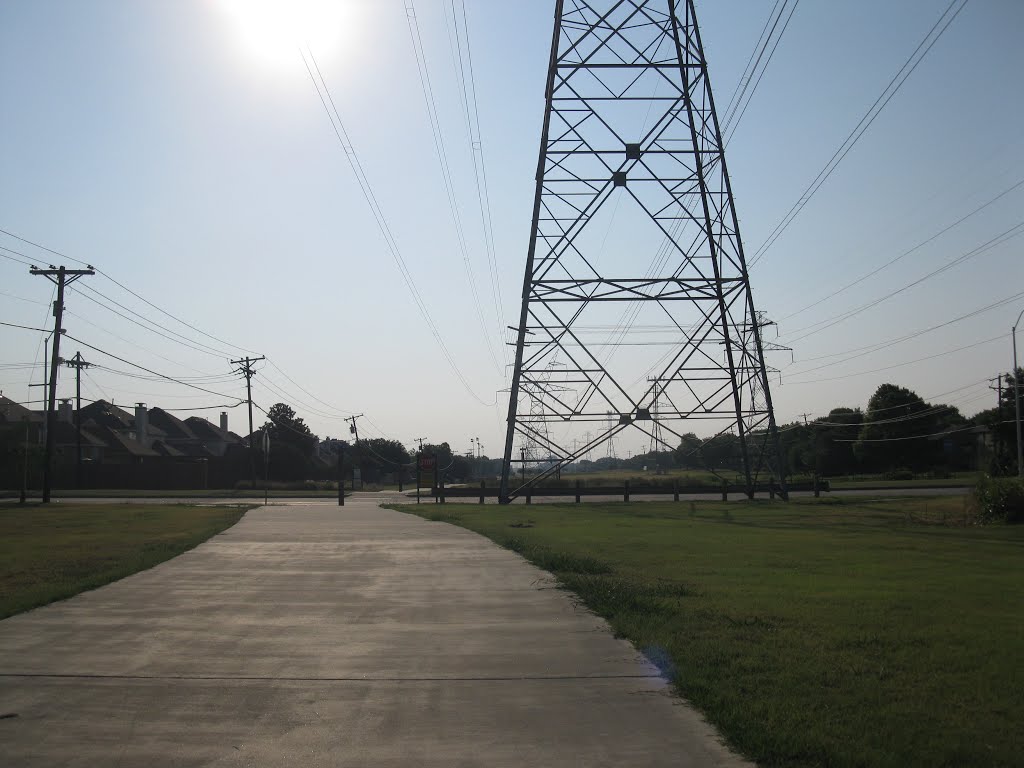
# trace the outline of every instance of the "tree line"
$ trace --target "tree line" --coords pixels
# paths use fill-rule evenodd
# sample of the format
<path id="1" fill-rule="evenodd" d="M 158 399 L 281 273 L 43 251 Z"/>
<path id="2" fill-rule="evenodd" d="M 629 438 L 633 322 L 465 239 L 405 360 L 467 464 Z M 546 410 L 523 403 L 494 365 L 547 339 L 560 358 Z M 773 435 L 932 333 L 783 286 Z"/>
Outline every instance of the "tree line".
<path id="1" fill-rule="evenodd" d="M 927 402 L 912 390 L 889 382 L 879 386 L 869 399 L 866 408 L 841 406 L 833 407 L 826 416 L 778 425 L 780 448 L 786 475 L 815 474 L 825 477 L 870 473 L 985 471 L 996 476 L 1016 472 L 1015 384 L 1024 371 L 1019 368 L 1016 374 L 1004 373 L 997 405 L 967 418 L 953 405 Z M 264 432 L 270 436 L 269 477 L 281 481 L 337 479 L 337 454 L 344 452 L 346 469 L 358 468 L 364 482 L 374 483 L 396 479 L 400 472 L 405 479 L 412 479 L 415 453 L 395 439 L 374 438 L 351 440 L 320 440 L 287 403 L 277 403 L 269 409 L 267 421 L 254 432 L 253 446 L 262 476 Z M 673 468 L 742 471 L 741 441 L 734 433 L 724 433 L 709 439 L 686 433 L 675 450 L 646 452 L 625 459 L 610 457 L 575 462 L 566 471 L 596 471 L 605 469 L 662 470 Z M 453 451 L 448 442 L 423 444 L 421 452 L 433 455 L 448 479 L 472 479 L 499 474 L 501 459 L 467 457 Z M 754 464 L 768 437 L 764 431 L 751 433 L 748 445 Z"/>

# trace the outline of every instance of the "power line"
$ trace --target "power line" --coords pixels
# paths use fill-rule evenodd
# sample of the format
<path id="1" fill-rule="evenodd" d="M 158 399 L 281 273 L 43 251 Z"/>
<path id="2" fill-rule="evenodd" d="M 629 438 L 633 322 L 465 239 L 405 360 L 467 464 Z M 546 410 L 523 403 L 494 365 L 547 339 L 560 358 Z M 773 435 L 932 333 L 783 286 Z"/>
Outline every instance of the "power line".
<path id="1" fill-rule="evenodd" d="M 427 61 L 413 0 L 405 0 L 406 15 L 418 70 L 419 78 L 433 137 L 435 152 L 441 168 L 442 180 L 447 196 L 458 245 L 466 270 L 477 315 L 489 354 L 500 376 L 501 367 L 494 352 L 490 336 L 485 330 L 486 324 L 473 271 L 457 201 L 445 144 L 437 112 L 437 107 L 431 83 Z"/>
<path id="2" fill-rule="evenodd" d="M 0 295 L 24 302 L 29 303 L 40 305 L 45 305 L 45 303 L 40 301 L 23 297 L 4 291 L 0 291 Z"/>
<path id="3" fill-rule="evenodd" d="M 319 403 L 331 409 L 350 416 L 353 412 L 340 409 L 320 399 L 293 379 L 275 363 L 273 359 L 268 359 L 267 363 L 271 366 L 295 386 L 307 395 Z"/>
<path id="4" fill-rule="evenodd" d="M 781 322 L 789 319 L 825 302 L 854 286 L 868 279 L 933 241 L 991 205 L 1003 197 L 1024 185 L 1024 178 L 998 194 L 986 202 L 929 237 L 869 272 L 818 300 L 780 319 Z"/>
<path id="5" fill-rule="evenodd" d="M 977 428 L 977 424 L 961 428 L 923 435 L 888 438 L 871 438 L 865 439 L 861 438 L 853 439 L 835 439 L 835 442 L 886 442 L 903 441 L 944 436 L 972 430 Z M 996 422 L 996 424 L 1004 424 L 1015 423 L 1012 419 L 1000 422 Z"/>
<path id="6" fill-rule="evenodd" d="M 0 322 L 0 325 L 21 329 L 48 333 L 51 331 L 49 329 L 34 327 L 27 326 L 6 322 Z"/>
<path id="7" fill-rule="evenodd" d="M 219 375 L 198 376 L 194 377 L 190 376 L 177 377 L 181 380 L 196 382 L 201 382 L 209 384 L 220 383 L 228 383 L 236 381 L 236 377 L 232 374 L 217 374 Z M 94 364 L 93 367 L 97 369 L 143 381 L 157 381 L 162 380 L 162 376 L 155 376 L 143 375 Z"/>
<path id="8" fill-rule="evenodd" d="M 892 298 L 917 285 L 987 251 L 1007 241 L 1024 233 L 1024 219 L 1013 226 L 980 245 L 948 262 L 943 266 L 868 303 L 849 311 L 826 319 L 792 332 L 797 333 L 808 332 L 787 342 L 792 344 L 809 337 L 851 318 Z M 783 337 L 788 338 L 789 334 Z"/>
<path id="9" fill-rule="evenodd" d="M 751 268 L 757 264 L 767 251 L 788 227 L 807 203 L 816 193 L 860 139 L 966 5 L 969 0 L 952 0 L 952 1 L 879 96 L 815 178 L 754 254 L 749 264 Z M 959 3 L 959 8 L 950 15 L 951 10 Z"/>
<path id="10" fill-rule="evenodd" d="M 146 318 L 107 296 L 86 286 L 87 290 L 101 297 L 141 319 L 142 322 L 120 312 L 105 304 L 101 301 L 85 293 L 78 292 L 79 295 L 127 321 L 143 329 L 168 340 L 186 347 L 198 352 L 220 358 L 230 357 L 229 353 L 211 348 L 198 342 L 191 342 L 185 337 L 167 328 L 167 334 L 156 327 L 150 327 L 157 325 Z"/>
<path id="11" fill-rule="evenodd" d="M 256 384 L 262 387 L 270 394 L 282 400 L 279 401 L 300 406 L 305 410 L 321 418 L 336 420 L 347 420 L 348 417 L 329 413 L 318 409 L 280 388 L 265 376 L 257 380 Z"/>
<path id="12" fill-rule="evenodd" d="M 233 344 L 210 334 L 183 320 L 146 299 L 114 278 L 102 269 L 96 268 L 96 272 L 110 281 L 120 288 L 152 308 L 169 318 L 212 340 L 232 348 L 247 351 L 244 347 Z M 22 237 L 0 227 L 0 232 L 20 241 L 33 246 L 49 253 L 79 264 L 86 264 L 86 262 L 76 259 L 53 249 Z"/>
<path id="13" fill-rule="evenodd" d="M 20 259 L 15 256 L 11 256 L 5 253 L 0 253 L 0 257 L 5 258 L 11 261 L 27 266 L 33 266 L 32 262 L 28 260 L 28 257 L 20 252 L 1 246 L 0 245 L 0 250 L 4 250 L 19 256 L 26 256 L 26 259 Z"/>
<path id="14" fill-rule="evenodd" d="M 147 372 L 163 379 L 188 387 L 221 397 L 232 399 L 231 395 L 218 392 L 163 374 L 128 360 L 102 349 L 89 344 L 66 333 L 67 338 L 95 351 L 131 366 Z"/>
<path id="15" fill-rule="evenodd" d="M 723 112 L 724 117 L 723 122 L 723 127 L 733 112 L 737 97 L 747 86 L 752 78 L 755 56 L 759 58 L 767 44 L 766 35 L 782 3 L 789 0 L 776 0 L 764 24 L 737 84 L 733 90 Z"/>
<path id="16" fill-rule="evenodd" d="M 762 47 L 748 79 L 736 102 L 735 107 L 731 116 L 727 114 L 722 127 L 723 133 L 728 132 L 728 137 L 722 139 L 727 146 L 735 133 L 772 58 L 792 18 L 800 0 L 795 0 L 792 7 L 780 32 L 775 38 L 772 48 L 744 103 L 743 97 L 757 68 L 785 11 L 788 0 L 784 0 L 783 4 Z"/>
<path id="17" fill-rule="evenodd" d="M 479 112 L 467 14 L 464 0 L 459 0 L 462 24 L 462 35 L 459 34 L 459 21 L 455 6 L 455 0 L 451 0 L 452 22 L 455 38 L 462 101 L 466 114 L 474 172 L 474 177 L 489 268 L 492 297 L 499 330 L 499 338 L 504 338 L 505 323 L 502 316 L 495 247 L 493 235 L 493 219 L 490 203 L 485 158 Z M 508 365 L 507 348 L 502 344 L 502 358 Z"/>
<path id="18" fill-rule="evenodd" d="M 482 405 L 488 407 L 492 405 L 479 397 L 471 387 L 459 368 L 431 316 L 414 280 L 374 193 L 345 127 L 313 53 L 307 46 L 305 53 L 300 48 L 300 55 L 330 121 L 337 139 L 356 178 L 362 192 L 385 242 L 386 247 L 393 259 L 423 319 L 453 371 L 467 392 Z M 311 69 L 309 61 L 313 64 Z"/>
<path id="19" fill-rule="evenodd" d="M 944 356 L 990 343 L 1005 338 L 1001 335 L 932 355 L 880 368 L 852 373 L 848 373 L 841 376 L 786 382 L 791 385 L 795 385 L 833 381 L 846 379 L 855 376 L 865 375 L 889 370 Z"/>
<path id="20" fill-rule="evenodd" d="M 1024 296 L 1024 291 L 1018 293 L 955 318 L 903 336 L 876 343 L 868 346 L 842 352 L 832 353 L 801 361 L 808 362 L 849 354 L 853 352 L 857 353 L 838 361 L 834 361 L 812 368 L 801 371 L 796 371 L 791 375 L 801 375 L 825 368 L 841 364 L 906 341 L 914 339 L 931 332 L 1003 306 Z"/>
<path id="21" fill-rule="evenodd" d="M 934 401 L 947 395 L 976 387 L 988 383 L 989 379 L 982 379 L 944 392 L 921 398 L 925 402 Z M 787 427 L 786 431 L 796 428 L 817 426 L 823 423 L 820 419 L 828 418 L 837 408 L 832 408 L 828 413 L 817 417 L 814 421 L 795 424 L 791 427 Z M 890 406 L 870 410 L 870 413 L 879 413 L 908 407 L 908 403 Z M 842 427 L 861 426 L 861 423 L 828 422 L 827 424 L 834 427 Z M 958 405 L 959 408 L 982 397 L 987 397 L 989 393 L 985 392 L 980 395 L 972 396 Z M 852 410 L 852 415 L 858 414 L 865 417 L 866 413 L 859 408 Z M 802 416 L 809 416 L 812 414 L 802 414 Z"/>
<path id="22" fill-rule="evenodd" d="M 87 318 L 72 311 L 68 310 L 66 314 L 74 317 L 86 324 L 93 327 L 107 335 L 139 350 L 152 355 L 165 362 L 191 370 L 206 376 L 213 376 L 216 374 L 209 374 L 191 366 L 160 354 L 151 349 L 117 334 L 103 326 L 93 322 Z"/>

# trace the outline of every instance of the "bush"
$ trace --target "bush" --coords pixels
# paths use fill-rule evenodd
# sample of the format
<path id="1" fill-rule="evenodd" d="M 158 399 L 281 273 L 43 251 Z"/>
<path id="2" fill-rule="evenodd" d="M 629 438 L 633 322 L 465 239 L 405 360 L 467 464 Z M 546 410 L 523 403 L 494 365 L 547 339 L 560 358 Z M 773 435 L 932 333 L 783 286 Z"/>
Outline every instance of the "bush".
<path id="1" fill-rule="evenodd" d="M 884 473 L 883 478 L 886 480 L 914 480 L 915 476 L 913 472 L 908 469 L 902 468 L 901 469 L 897 469 Z"/>
<path id="2" fill-rule="evenodd" d="M 1024 481 L 1020 478 L 993 478 L 986 475 L 981 478 L 975 487 L 974 496 L 978 509 L 978 521 L 983 524 L 992 523 L 1024 523 Z"/>
<path id="3" fill-rule="evenodd" d="M 310 480 L 298 481 L 275 481 L 271 480 L 267 486 L 269 490 L 282 491 L 324 491 L 337 489 L 337 483 L 328 481 L 319 482 Z M 247 480 L 236 481 L 234 490 L 264 490 L 264 481 L 258 480 L 254 486 Z"/>

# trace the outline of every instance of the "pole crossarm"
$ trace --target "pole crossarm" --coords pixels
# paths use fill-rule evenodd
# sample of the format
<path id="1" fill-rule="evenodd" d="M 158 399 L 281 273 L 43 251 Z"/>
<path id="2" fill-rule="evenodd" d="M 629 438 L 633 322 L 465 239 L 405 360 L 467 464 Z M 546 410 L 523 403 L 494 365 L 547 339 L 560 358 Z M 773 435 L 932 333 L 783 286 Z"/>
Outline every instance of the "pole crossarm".
<path id="1" fill-rule="evenodd" d="M 50 265 L 48 269 L 41 269 L 34 266 L 30 267 L 30 274 L 36 276 L 44 276 L 56 286 L 56 297 L 53 303 L 54 325 L 52 355 L 49 365 L 49 384 L 47 392 L 46 415 L 46 432 L 44 452 L 42 503 L 50 503 L 51 499 L 54 445 L 54 435 L 56 424 L 56 404 L 55 400 L 59 366 L 64 362 L 59 355 L 61 337 L 65 332 L 62 326 L 65 290 L 68 285 L 85 276 L 95 275 L 95 270 L 88 264 L 86 269 L 69 270 L 62 266 Z"/>
<path id="2" fill-rule="evenodd" d="M 668 450 L 696 424 L 716 435 L 728 432 L 738 437 L 737 466 L 751 495 L 760 476 L 772 477 L 784 489 L 761 330 L 768 323 L 755 311 L 720 130 L 692 0 L 556 0 L 530 240 L 526 262 L 510 394 L 500 496 L 505 502 L 611 439 L 641 438 L 644 444 Z M 512 488 L 514 462 L 522 468 L 518 487 Z M 645 329 L 667 327 L 667 336 Z"/>

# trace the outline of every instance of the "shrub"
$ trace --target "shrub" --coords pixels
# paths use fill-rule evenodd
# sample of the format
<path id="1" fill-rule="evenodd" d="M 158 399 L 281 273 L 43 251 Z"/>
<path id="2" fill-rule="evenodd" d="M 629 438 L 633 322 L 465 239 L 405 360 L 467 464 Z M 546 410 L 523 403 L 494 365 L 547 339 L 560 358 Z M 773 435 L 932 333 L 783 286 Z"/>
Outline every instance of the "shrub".
<path id="1" fill-rule="evenodd" d="M 983 524 L 996 522 L 1007 523 L 1024 523 L 1024 481 L 1020 478 L 994 478 L 986 475 L 981 478 L 975 487 L 974 496 L 978 509 L 978 521 Z"/>
<path id="2" fill-rule="evenodd" d="M 914 480 L 915 476 L 913 472 L 908 469 L 901 468 L 886 472 L 883 476 L 885 480 Z"/>

